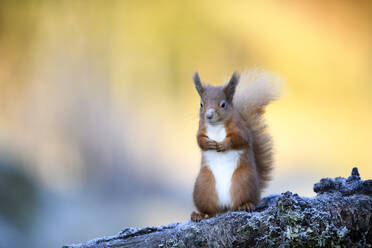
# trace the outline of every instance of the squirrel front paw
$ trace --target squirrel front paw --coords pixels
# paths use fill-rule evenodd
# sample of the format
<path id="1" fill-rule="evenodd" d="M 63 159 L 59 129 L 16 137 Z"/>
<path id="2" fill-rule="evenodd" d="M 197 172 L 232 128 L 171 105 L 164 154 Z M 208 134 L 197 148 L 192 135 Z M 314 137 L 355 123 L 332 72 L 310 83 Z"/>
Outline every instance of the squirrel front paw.
<path id="1" fill-rule="evenodd" d="M 222 152 L 226 150 L 226 148 L 224 144 L 225 143 L 218 143 L 216 148 L 217 152 Z"/>
<path id="2" fill-rule="evenodd" d="M 231 143 L 229 142 L 230 141 L 225 139 L 223 142 L 219 143 L 217 143 L 217 149 L 216 147 L 217 152 L 222 152 L 227 150 L 231 148 Z"/>
<path id="3" fill-rule="evenodd" d="M 208 139 L 206 142 L 207 146 L 208 149 L 211 150 L 216 150 L 218 145 L 218 143 L 216 141 Z"/>

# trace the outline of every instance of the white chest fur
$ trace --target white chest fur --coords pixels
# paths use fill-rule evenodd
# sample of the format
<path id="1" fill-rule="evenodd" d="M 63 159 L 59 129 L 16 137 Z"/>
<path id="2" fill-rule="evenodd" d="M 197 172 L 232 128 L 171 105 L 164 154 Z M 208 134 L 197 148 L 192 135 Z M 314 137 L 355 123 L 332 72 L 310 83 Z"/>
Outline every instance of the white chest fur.
<path id="1" fill-rule="evenodd" d="M 218 142 L 220 142 L 224 140 L 226 136 L 226 130 L 224 125 L 223 124 L 215 125 L 206 124 L 207 131 L 207 135 L 209 138 L 210 139 L 214 140 Z"/>
<path id="2" fill-rule="evenodd" d="M 231 180 L 233 174 L 237 166 L 242 151 L 234 150 L 229 150 L 222 152 L 218 152 L 214 150 L 203 151 L 203 155 L 206 163 L 212 172 L 214 176 L 216 184 L 216 191 L 219 199 L 219 203 L 220 207 L 231 207 L 232 203 L 230 194 Z M 219 142 L 223 141 L 226 136 L 226 131 L 224 125 L 207 125 L 207 136 L 211 139 Z"/>

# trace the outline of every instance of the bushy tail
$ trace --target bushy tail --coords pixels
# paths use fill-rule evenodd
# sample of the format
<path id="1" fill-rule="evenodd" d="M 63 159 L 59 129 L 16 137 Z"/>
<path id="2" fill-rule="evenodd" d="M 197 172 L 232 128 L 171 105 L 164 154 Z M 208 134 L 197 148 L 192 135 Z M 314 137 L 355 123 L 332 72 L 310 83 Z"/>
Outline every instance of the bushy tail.
<path id="1" fill-rule="evenodd" d="M 260 179 L 261 188 L 264 188 L 270 178 L 270 173 L 272 169 L 273 159 L 273 148 L 272 139 L 266 129 L 267 126 L 263 117 L 265 110 L 265 106 L 279 97 L 279 93 L 281 86 L 281 80 L 274 75 L 254 67 L 253 69 L 241 74 L 239 82 L 233 100 L 233 104 L 242 115 L 253 135 L 253 147 L 255 156 L 255 160 Z"/>

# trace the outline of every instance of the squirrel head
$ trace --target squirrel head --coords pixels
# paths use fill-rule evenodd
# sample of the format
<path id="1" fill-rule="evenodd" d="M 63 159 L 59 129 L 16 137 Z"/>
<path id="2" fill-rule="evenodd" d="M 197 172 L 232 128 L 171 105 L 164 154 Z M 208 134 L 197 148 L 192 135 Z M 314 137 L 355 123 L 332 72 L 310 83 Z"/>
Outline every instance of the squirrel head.
<path id="1" fill-rule="evenodd" d="M 233 107 L 233 98 L 235 91 L 237 85 L 239 81 L 239 73 L 234 72 L 231 78 L 227 84 L 223 86 L 219 86 L 203 85 L 201 81 L 198 73 L 196 72 L 193 78 L 196 89 L 201 97 L 200 112 L 200 119 L 206 123 L 211 124 L 218 124 L 225 123 L 230 117 L 232 113 Z"/>

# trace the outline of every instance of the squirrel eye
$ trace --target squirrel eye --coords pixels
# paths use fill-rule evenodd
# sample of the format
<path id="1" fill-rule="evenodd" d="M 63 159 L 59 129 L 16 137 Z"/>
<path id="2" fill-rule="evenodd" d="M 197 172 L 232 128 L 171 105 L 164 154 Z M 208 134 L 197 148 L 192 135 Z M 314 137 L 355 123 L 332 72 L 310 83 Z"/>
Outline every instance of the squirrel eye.
<path id="1" fill-rule="evenodd" d="M 221 109 L 222 108 L 225 108 L 226 106 L 226 102 L 224 101 L 223 100 L 220 104 Z"/>
<path id="2" fill-rule="evenodd" d="M 200 106 L 201 107 L 203 107 L 203 103 L 201 101 Z"/>

